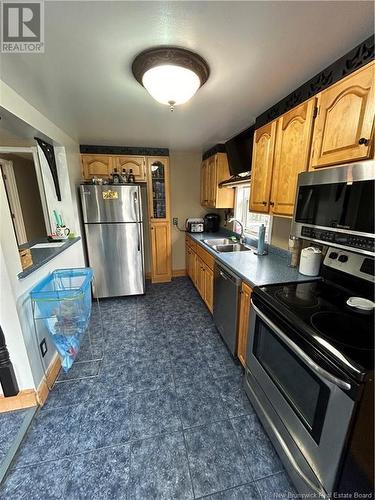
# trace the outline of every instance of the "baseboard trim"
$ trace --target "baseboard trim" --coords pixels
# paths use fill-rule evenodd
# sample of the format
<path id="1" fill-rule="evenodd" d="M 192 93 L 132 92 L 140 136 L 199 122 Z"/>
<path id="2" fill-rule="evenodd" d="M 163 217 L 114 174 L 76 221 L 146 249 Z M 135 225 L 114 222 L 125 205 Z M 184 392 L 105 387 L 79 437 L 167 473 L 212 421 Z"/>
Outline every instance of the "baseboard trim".
<path id="1" fill-rule="evenodd" d="M 188 275 L 186 269 L 176 269 L 172 271 L 172 277 L 180 277 Z M 166 280 L 156 280 L 152 282 L 154 283 L 163 283 L 171 281 L 168 279 Z M 147 280 L 151 280 L 151 274 L 150 272 L 146 272 L 145 275 L 145 277 Z"/>
<path id="2" fill-rule="evenodd" d="M 186 269 L 177 269 L 172 271 L 172 277 L 179 277 L 186 276 L 187 274 Z"/>
<path id="3" fill-rule="evenodd" d="M 33 388 L 20 391 L 16 396 L 7 397 L 1 396 L 0 399 L 0 413 L 8 412 L 31 407 L 38 405 L 36 392 Z"/>
<path id="4" fill-rule="evenodd" d="M 48 368 L 45 376 L 40 383 L 36 392 L 38 404 L 43 406 L 48 397 L 49 391 L 49 387 L 52 387 L 58 375 L 61 368 L 61 363 L 59 355 L 56 353 L 50 364 Z"/>

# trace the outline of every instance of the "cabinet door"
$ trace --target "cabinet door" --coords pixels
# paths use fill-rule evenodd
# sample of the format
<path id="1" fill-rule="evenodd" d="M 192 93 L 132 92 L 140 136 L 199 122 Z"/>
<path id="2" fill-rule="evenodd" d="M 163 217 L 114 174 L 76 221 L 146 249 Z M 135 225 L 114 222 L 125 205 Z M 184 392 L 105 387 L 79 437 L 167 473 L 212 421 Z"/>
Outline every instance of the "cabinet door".
<path id="1" fill-rule="evenodd" d="M 375 110 L 374 87 L 374 62 L 325 90 L 318 97 L 318 115 L 315 123 L 313 145 L 311 164 L 313 168 L 342 163 L 368 158 L 370 154 Z"/>
<path id="2" fill-rule="evenodd" d="M 277 127 L 275 149 L 272 179 L 271 202 L 270 200 L 271 212 L 275 215 L 292 216 L 293 214 L 298 173 L 308 170 L 312 132 L 315 98 L 310 100 L 294 108 L 280 117 L 277 121 Z"/>
<path id="3" fill-rule="evenodd" d="M 83 178 L 89 180 L 94 177 L 108 177 L 112 173 L 113 169 L 113 164 L 112 157 L 107 155 L 81 155 L 82 166 L 83 174 Z"/>
<path id="4" fill-rule="evenodd" d="M 204 300 L 210 312 L 213 313 L 213 294 L 214 276 L 213 272 L 209 267 L 205 265 L 205 291 Z"/>
<path id="5" fill-rule="evenodd" d="M 254 137 L 251 184 L 250 199 L 250 211 L 265 213 L 269 213 L 269 207 L 272 173 L 276 127 L 275 121 L 256 130 Z"/>
<path id="6" fill-rule="evenodd" d="M 199 293 L 202 298 L 204 299 L 205 293 L 205 265 L 201 258 L 197 256 L 196 259 L 196 286 Z"/>
<path id="7" fill-rule="evenodd" d="M 186 264 L 187 274 L 194 283 L 193 264 L 193 253 L 194 253 L 191 248 L 187 245 L 186 246 Z"/>
<path id="8" fill-rule="evenodd" d="M 151 277 L 153 283 L 171 281 L 171 248 L 170 225 L 169 221 L 165 222 L 152 222 L 150 227 L 151 237 L 151 255 L 152 253 L 151 262 L 152 263 L 151 270 Z"/>
<path id="9" fill-rule="evenodd" d="M 211 208 L 215 208 L 216 198 L 216 188 L 217 184 L 216 182 L 216 178 L 217 156 L 211 156 L 207 161 L 207 171 L 206 178 L 207 188 L 206 195 L 208 200 L 207 205 Z"/>
<path id="10" fill-rule="evenodd" d="M 191 279 L 195 286 L 197 286 L 197 256 L 193 249 L 190 257 L 191 261 L 190 267 L 191 269 Z"/>
<path id="11" fill-rule="evenodd" d="M 217 153 L 215 156 L 216 160 L 215 171 L 216 174 L 214 190 L 215 188 L 215 208 L 234 208 L 234 189 L 232 188 L 219 187 L 220 183 L 227 180 L 231 177 L 226 153 Z M 250 163 L 248 168 L 250 171 Z"/>
<path id="12" fill-rule="evenodd" d="M 114 158 L 115 164 L 117 169 L 120 174 L 124 168 L 128 173 L 131 168 L 137 182 L 144 182 L 146 179 L 146 168 L 145 161 L 146 161 L 144 156 L 118 156 Z"/>
<path id="13" fill-rule="evenodd" d="M 238 327 L 238 340 L 237 355 L 244 368 L 246 364 L 247 339 L 249 319 L 250 305 L 251 295 L 252 291 L 251 287 L 244 283 L 242 283 L 240 295 L 240 303 Z"/>
<path id="14" fill-rule="evenodd" d="M 147 194 L 148 198 L 150 219 L 157 221 L 163 220 L 168 221 L 170 220 L 170 203 L 169 180 L 169 159 L 166 157 L 147 157 Z"/>
<path id="15" fill-rule="evenodd" d="M 206 198 L 207 190 L 206 184 L 207 166 L 207 160 L 204 160 L 201 165 L 201 169 L 200 188 L 200 196 L 201 204 L 202 206 L 206 206 L 207 202 L 207 196 Z"/>

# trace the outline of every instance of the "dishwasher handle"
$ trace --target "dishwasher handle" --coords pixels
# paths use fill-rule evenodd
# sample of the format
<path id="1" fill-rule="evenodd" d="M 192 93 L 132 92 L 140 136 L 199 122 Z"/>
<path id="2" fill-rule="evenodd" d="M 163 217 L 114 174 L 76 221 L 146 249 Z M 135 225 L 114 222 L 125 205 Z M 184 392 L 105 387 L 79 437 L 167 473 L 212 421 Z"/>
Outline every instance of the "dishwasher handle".
<path id="1" fill-rule="evenodd" d="M 241 279 L 227 270 L 227 269 L 217 264 L 216 265 L 216 269 L 219 276 L 225 280 L 229 280 L 230 281 L 234 284 L 239 287 L 241 283 Z"/>

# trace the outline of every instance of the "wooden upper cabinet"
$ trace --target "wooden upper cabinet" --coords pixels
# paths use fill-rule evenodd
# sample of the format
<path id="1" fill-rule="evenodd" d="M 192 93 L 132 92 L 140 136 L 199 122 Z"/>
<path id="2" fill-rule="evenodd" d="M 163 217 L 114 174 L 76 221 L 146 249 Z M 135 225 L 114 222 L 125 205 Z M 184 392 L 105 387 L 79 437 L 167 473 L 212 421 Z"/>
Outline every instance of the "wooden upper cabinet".
<path id="1" fill-rule="evenodd" d="M 309 164 L 311 142 L 314 116 L 315 98 L 314 98 L 294 108 L 280 117 L 277 121 L 277 127 L 275 149 L 273 167 L 270 210 L 272 214 L 276 215 L 289 216 L 293 215 L 298 174 L 308 170 Z"/>
<path id="2" fill-rule="evenodd" d="M 311 168 L 316 168 L 368 158 L 371 152 L 375 108 L 374 89 L 374 62 L 370 64 L 333 85 L 318 95 L 318 115 L 315 123 L 311 163 Z"/>
<path id="3" fill-rule="evenodd" d="M 216 155 L 208 158 L 207 163 L 207 168 L 206 179 L 207 185 L 206 190 L 207 194 L 206 194 L 208 202 L 207 205 L 210 207 L 215 207 L 216 201 L 217 177 L 216 173 L 218 160 Z"/>
<path id="4" fill-rule="evenodd" d="M 217 153 L 202 162 L 201 169 L 201 205 L 211 208 L 233 208 L 234 204 L 234 190 L 229 188 L 220 188 L 218 184 L 230 178 L 229 166 L 228 165 L 226 153 Z"/>
<path id="5" fill-rule="evenodd" d="M 202 206 L 206 206 L 207 202 L 206 189 L 207 182 L 206 182 L 207 162 L 208 161 L 204 160 L 201 165 L 200 178 L 200 202 Z"/>
<path id="6" fill-rule="evenodd" d="M 240 361 L 245 368 L 246 365 L 247 340 L 248 334 L 249 318 L 250 306 L 252 290 L 250 286 L 245 283 L 242 283 L 240 295 L 240 307 L 239 311 L 238 332 L 238 338 L 237 355 Z"/>
<path id="7" fill-rule="evenodd" d="M 276 122 L 274 121 L 256 130 L 254 135 L 253 154 L 251 176 L 250 211 L 265 213 L 269 212 L 270 191 L 271 187 L 273 161 L 274 153 L 276 130 Z"/>
<path id="8" fill-rule="evenodd" d="M 112 156 L 104 155 L 81 155 L 82 167 L 82 172 L 83 178 L 89 180 L 94 177 L 108 177 L 112 173 L 113 169 L 113 163 Z"/>
<path id="9" fill-rule="evenodd" d="M 169 158 L 165 157 L 147 157 L 147 192 L 149 209 L 150 220 L 170 220 L 170 185 L 169 162 Z"/>
<path id="10" fill-rule="evenodd" d="M 95 155 L 81 154 L 82 168 L 82 174 L 84 179 L 89 180 L 95 177 L 109 177 L 115 168 L 121 174 L 122 170 L 126 169 L 128 173 L 131 168 L 137 182 L 146 182 L 146 158 L 143 156 L 131 156 Z"/>
<path id="11" fill-rule="evenodd" d="M 114 159 L 115 166 L 120 174 L 125 168 L 128 174 L 131 168 L 137 182 L 142 182 L 146 181 L 146 160 L 144 156 L 115 156 Z"/>

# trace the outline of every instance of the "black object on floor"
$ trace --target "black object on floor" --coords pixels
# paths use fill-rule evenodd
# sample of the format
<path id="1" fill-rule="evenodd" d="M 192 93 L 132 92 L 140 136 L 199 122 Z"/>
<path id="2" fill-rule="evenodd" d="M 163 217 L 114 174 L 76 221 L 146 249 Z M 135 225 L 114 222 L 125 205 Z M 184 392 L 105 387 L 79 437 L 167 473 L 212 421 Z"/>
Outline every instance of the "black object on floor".
<path id="1" fill-rule="evenodd" d="M 19 389 L 12 363 L 11 363 L 8 350 L 6 345 L 5 338 L 4 334 L 0 326 L 0 383 L 5 397 L 14 396 L 19 393 Z"/>

